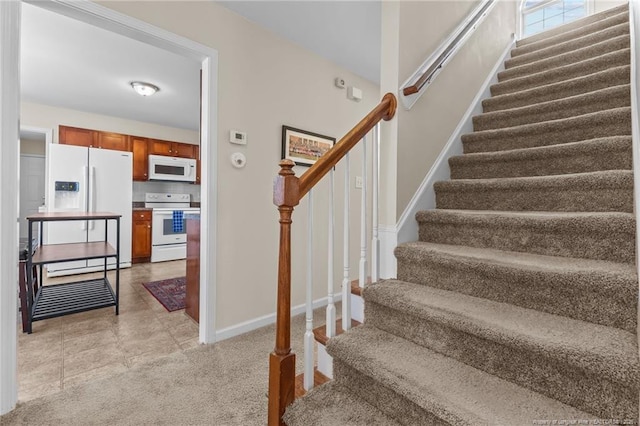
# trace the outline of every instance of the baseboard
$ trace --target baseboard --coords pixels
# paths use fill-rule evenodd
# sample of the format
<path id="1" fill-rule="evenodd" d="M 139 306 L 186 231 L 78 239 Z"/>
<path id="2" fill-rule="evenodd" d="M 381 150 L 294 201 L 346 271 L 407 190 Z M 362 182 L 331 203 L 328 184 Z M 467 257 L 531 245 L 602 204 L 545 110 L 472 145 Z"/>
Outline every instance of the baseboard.
<path id="1" fill-rule="evenodd" d="M 215 336 L 215 342 L 220 341 L 241 335 L 246 333 L 275 323 L 276 319 L 276 312 L 250 320 L 216 331 Z M 323 297 L 312 302 L 313 310 L 328 305 L 328 297 Z M 291 308 L 291 317 L 304 313 L 306 309 L 305 304 L 301 304 Z M 341 294 L 336 294 L 333 301 L 338 302 L 342 300 Z"/>
<path id="2" fill-rule="evenodd" d="M 397 231 L 397 227 L 393 225 L 391 226 L 379 226 L 378 232 L 380 243 L 380 252 L 379 256 L 380 266 L 380 278 L 384 279 L 397 278 L 397 261 L 394 254 L 394 250 L 398 244 Z"/>
<path id="3" fill-rule="evenodd" d="M 433 184 L 438 181 L 450 179 L 448 159 L 453 156 L 462 154 L 462 144 L 460 139 L 462 135 L 473 131 L 472 117 L 482 113 L 482 100 L 490 97 L 490 85 L 497 83 L 497 74 L 504 69 L 504 64 L 516 40 L 512 39 L 501 55 L 473 100 L 469 108 L 465 113 L 451 136 L 402 214 L 397 224 L 397 242 L 402 243 L 416 240 L 418 233 L 418 225 L 415 219 L 415 215 L 418 211 L 432 209 L 436 207 Z"/>

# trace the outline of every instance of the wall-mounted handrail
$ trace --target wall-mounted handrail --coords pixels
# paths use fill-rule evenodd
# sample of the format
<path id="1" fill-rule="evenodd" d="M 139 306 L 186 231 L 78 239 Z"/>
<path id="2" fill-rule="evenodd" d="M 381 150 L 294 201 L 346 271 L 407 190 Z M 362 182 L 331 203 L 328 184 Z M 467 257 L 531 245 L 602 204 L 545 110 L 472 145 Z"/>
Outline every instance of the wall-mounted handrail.
<path id="1" fill-rule="evenodd" d="M 295 355 L 290 348 L 291 286 L 291 219 L 294 208 L 307 193 L 354 147 L 382 120 L 388 121 L 394 117 L 398 103 L 394 94 L 386 93 L 380 103 L 299 178 L 295 176 L 293 161 L 286 159 L 280 162 L 281 169 L 274 181 L 274 203 L 278 208 L 280 215 L 280 237 L 279 248 L 275 347 L 269 358 L 269 385 L 268 422 L 269 426 L 284 425 L 282 417 L 287 406 L 293 402 L 295 387 Z M 333 299 L 333 288 L 331 284 L 329 298 Z"/>
<path id="2" fill-rule="evenodd" d="M 402 89 L 402 93 L 405 97 L 417 94 L 428 84 L 432 82 L 435 77 L 446 64 L 451 57 L 463 46 L 465 42 L 478 26 L 480 22 L 488 13 L 495 4 L 497 0 L 484 0 L 453 32 L 449 37 L 418 69 L 405 83 Z M 404 103 L 409 108 L 413 104 Z"/>

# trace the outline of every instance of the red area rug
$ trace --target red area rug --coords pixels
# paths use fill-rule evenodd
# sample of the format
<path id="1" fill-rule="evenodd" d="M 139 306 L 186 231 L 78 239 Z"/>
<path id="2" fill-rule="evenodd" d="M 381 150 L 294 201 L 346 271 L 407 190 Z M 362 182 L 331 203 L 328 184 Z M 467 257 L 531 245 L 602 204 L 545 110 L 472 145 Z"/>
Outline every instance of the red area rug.
<path id="1" fill-rule="evenodd" d="M 180 277 L 145 283 L 143 285 L 169 312 L 185 308 L 186 284 L 186 277 Z"/>

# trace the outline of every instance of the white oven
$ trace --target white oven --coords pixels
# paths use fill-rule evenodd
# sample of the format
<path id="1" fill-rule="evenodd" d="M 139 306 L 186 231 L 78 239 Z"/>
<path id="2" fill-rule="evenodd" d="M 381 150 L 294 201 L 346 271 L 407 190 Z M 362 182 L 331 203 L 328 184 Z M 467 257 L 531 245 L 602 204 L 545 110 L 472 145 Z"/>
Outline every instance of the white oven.
<path id="1" fill-rule="evenodd" d="M 195 182 L 196 178 L 196 159 L 172 157 L 156 155 L 148 155 L 149 175 L 149 179 L 152 180 L 174 181 L 189 182 Z"/>
<path id="2" fill-rule="evenodd" d="M 189 215 L 200 215 L 200 209 L 190 207 L 189 194 L 146 194 L 145 199 L 145 207 L 152 208 L 152 239 L 151 262 L 158 262 L 171 260 L 186 259 L 186 244 L 187 240 L 186 229 L 186 220 Z"/>

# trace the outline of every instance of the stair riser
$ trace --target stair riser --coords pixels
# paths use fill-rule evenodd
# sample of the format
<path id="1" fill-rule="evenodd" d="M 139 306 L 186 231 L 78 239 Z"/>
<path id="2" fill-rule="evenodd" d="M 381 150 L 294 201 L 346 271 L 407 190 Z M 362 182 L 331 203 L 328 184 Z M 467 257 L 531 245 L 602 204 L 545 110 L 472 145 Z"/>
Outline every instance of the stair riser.
<path id="1" fill-rule="evenodd" d="M 441 419 L 400 395 L 369 376 L 334 358 L 334 370 L 336 377 L 336 381 L 342 385 L 348 387 L 352 392 L 356 393 L 366 401 L 397 421 L 401 424 L 409 426 L 416 425 L 433 426 L 449 426 L 451 423 Z M 463 425 L 466 424 L 459 419 L 460 423 L 455 423 Z M 362 391 L 366 388 L 366 392 Z"/>
<path id="2" fill-rule="evenodd" d="M 519 78 L 513 78 L 509 80 L 492 85 L 490 89 L 492 96 L 502 95 L 530 89 L 538 86 L 561 82 L 606 70 L 612 67 L 627 65 L 630 63 L 630 53 L 629 49 L 623 50 L 603 55 L 596 58 L 565 66 L 556 68 L 549 70 L 523 76 Z"/>
<path id="3" fill-rule="evenodd" d="M 630 87 L 626 85 L 616 89 L 605 90 L 601 93 L 585 95 L 561 100 L 551 103 L 546 103 L 509 111 L 503 111 L 480 115 L 473 118 L 474 131 L 480 131 L 503 128 L 554 120 L 563 119 L 610 109 L 630 106 Z"/>
<path id="4" fill-rule="evenodd" d="M 493 98 L 489 98 L 482 101 L 483 109 L 485 113 L 529 106 L 536 104 L 570 97 L 588 93 L 597 90 L 622 85 L 629 84 L 630 80 L 630 69 L 629 64 L 615 68 L 602 72 L 547 86 Z"/>
<path id="5" fill-rule="evenodd" d="M 627 110 L 616 110 L 619 111 L 606 116 L 590 115 L 573 118 L 558 122 L 534 124 L 527 128 L 510 128 L 503 131 L 501 130 L 490 131 L 490 134 L 476 133 L 466 134 L 461 137 L 463 144 L 463 150 L 464 154 L 471 153 L 501 151 L 559 144 L 613 136 L 626 136 L 631 135 L 631 117 Z"/>
<path id="6" fill-rule="evenodd" d="M 365 314 L 369 325 L 396 335 L 506 380 L 510 381 L 580 409 L 593 413 L 602 418 L 633 419 L 638 417 L 638 391 L 631 388 L 585 371 L 552 354 L 540 353 L 529 348 L 515 344 L 507 345 L 466 333 L 441 322 L 436 318 L 419 317 L 405 312 L 400 312 L 367 300 Z"/>
<path id="7" fill-rule="evenodd" d="M 498 82 L 504 82 L 515 78 L 527 76 L 560 67 L 564 67 L 570 65 L 583 61 L 596 58 L 596 57 L 624 49 L 628 49 L 630 45 L 630 39 L 628 33 L 600 43 L 597 43 L 587 47 L 566 53 L 560 55 L 538 60 L 529 64 L 514 67 L 498 73 Z"/>
<path id="8" fill-rule="evenodd" d="M 539 60 L 566 53 L 579 49 L 591 46 L 597 43 L 603 42 L 624 34 L 629 34 L 629 24 L 627 22 L 593 33 L 587 36 L 567 41 L 561 44 L 553 45 L 546 48 L 533 51 L 529 53 L 512 55 L 512 58 L 504 62 L 507 69 L 528 64 Z"/>
<path id="9" fill-rule="evenodd" d="M 474 210 L 515 211 L 541 211 L 608 212 L 633 212 L 633 187 L 627 188 L 612 188 L 592 189 L 587 186 L 579 188 L 562 188 L 554 187 L 548 188 L 498 189 L 471 189 L 471 187 L 458 190 L 453 189 L 449 183 L 455 185 L 455 181 L 442 182 L 450 187 L 446 191 L 442 189 L 438 182 L 435 186 L 436 200 L 436 207 L 440 209 Z"/>
<path id="10" fill-rule="evenodd" d="M 532 51 L 579 37 L 625 22 L 628 22 L 629 18 L 628 8 L 625 7 L 620 9 L 612 9 L 599 16 L 592 15 L 592 16 L 530 37 L 520 40 L 516 44 L 517 48 L 516 55 Z"/>
<path id="11" fill-rule="evenodd" d="M 396 249 L 398 279 L 405 281 L 479 297 L 603 325 L 624 329 L 635 334 L 637 314 L 637 282 L 630 280 L 625 280 L 615 275 L 580 273 L 557 273 L 532 270 L 510 268 L 503 265 L 495 265 L 433 255 L 417 254 L 404 250 Z M 602 288 L 593 285 L 594 282 L 611 282 L 610 288 Z"/>
<path id="12" fill-rule="evenodd" d="M 578 226 L 571 230 L 555 227 L 542 222 L 536 223 L 524 221 L 520 223 L 507 223 L 499 220 L 488 220 L 482 223 L 447 223 L 424 221 L 419 222 L 419 237 L 420 241 L 494 249 L 564 257 L 606 260 L 624 263 L 635 263 L 635 226 L 631 220 L 620 228 L 613 229 L 605 224 L 598 230 L 591 228 L 582 229 Z"/>
<path id="13" fill-rule="evenodd" d="M 496 162 L 473 162 L 464 157 L 458 157 L 461 161 L 453 159 L 449 160 L 452 179 L 480 179 L 499 178 L 556 175 L 572 173 L 581 173 L 608 170 L 632 170 L 632 151 L 630 142 L 625 148 L 604 153 L 597 150 L 593 150 L 589 152 L 578 152 L 574 155 L 566 155 L 553 156 L 553 150 L 548 158 L 516 159 L 506 159 L 496 158 Z"/>

